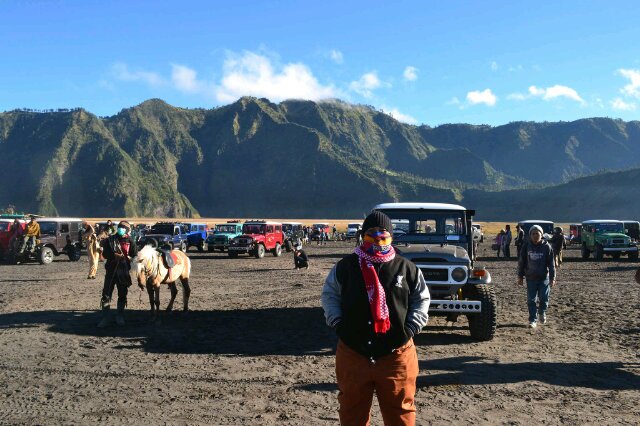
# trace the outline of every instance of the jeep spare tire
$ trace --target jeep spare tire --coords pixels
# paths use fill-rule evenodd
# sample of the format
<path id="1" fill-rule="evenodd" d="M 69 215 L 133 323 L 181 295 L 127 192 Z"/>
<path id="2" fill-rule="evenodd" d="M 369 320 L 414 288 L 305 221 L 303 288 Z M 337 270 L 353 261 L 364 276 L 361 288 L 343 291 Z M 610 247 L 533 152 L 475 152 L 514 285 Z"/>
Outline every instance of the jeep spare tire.
<path id="1" fill-rule="evenodd" d="M 490 285 L 483 284 L 471 285 L 463 290 L 467 299 L 481 302 L 481 313 L 469 314 L 467 316 L 469 324 L 470 333 L 473 338 L 480 341 L 488 341 L 494 338 L 497 326 L 497 300 L 494 287 Z"/>
<path id="2" fill-rule="evenodd" d="M 599 261 L 603 260 L 604 256 L 604 250 L 602 245 L 598 244 L 596 244 L 595 251 L 594 255 L 596 260 Z"/>
<path id="3" fill-rule="evenodd" d="M 272 253 L 274 257 L 280 257 L 282 253 L 282 249 L 280 244 L 278 243 L 277 242 L 273 250 L 272 249 Z"/>
<path id="4" fill-rule="evenodd" d="M 259 259 L 264 257 L 265 253 L 265 247 L 261 244 L 257 244 L 255 249 L 254 250 L 254 256 Z"/>
<path id="5" fill-rule="evenodd" d="M 38 258 L 39 263 L 44 265 L 49 264 L 53 261 L 54 255 L 54 254 L 53 250 L 49 247 L 41 247 Z"/>

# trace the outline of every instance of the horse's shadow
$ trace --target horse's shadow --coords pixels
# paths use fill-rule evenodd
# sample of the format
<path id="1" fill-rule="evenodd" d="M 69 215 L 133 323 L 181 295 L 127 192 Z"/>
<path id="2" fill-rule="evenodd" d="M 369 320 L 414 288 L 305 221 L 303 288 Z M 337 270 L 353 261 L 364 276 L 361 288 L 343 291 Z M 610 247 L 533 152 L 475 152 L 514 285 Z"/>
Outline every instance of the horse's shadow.
<path id="1" fill-rule="evenodd" d="M 120 349 L 137 348 L 152 353 L 191 353 L 258 355 L 328 355 L 333 353 L 336 342 L 335 334 L 324 322 L 322 308 L 277 308 L 200 311 L 161 313 L 159 324 L 151 322 L 149 311 L 129 310 L 125 312 L 126 326 L 98 329 L 96 325 L 100 319 L 100 313 L 96 311 L 41 311 L 0 314 L 0 329 L 23 328 L 45 325 L 49 331 L 80 336 L 117 337 L 136 342 L 136 346 L 121 345 Z"/>

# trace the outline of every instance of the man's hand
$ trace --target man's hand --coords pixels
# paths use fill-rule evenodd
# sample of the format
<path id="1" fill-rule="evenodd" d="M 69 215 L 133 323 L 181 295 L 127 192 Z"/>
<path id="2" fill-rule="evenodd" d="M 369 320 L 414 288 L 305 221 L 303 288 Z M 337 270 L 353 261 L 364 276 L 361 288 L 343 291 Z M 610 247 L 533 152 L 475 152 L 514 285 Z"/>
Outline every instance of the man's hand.
<path id="1" fill-rule="evenodd" d="M 551 288 L 555 287 L 556 283 L 557 283 L 556 280 L 552 280 L 550 284 Z"/>
<path id="2" fill-rule="evenodd" d="M 524 278 L 522 277 L 518 277 L 516 283 L 518 284 L 516 285 L 523 286 L 524 284 Z"/>

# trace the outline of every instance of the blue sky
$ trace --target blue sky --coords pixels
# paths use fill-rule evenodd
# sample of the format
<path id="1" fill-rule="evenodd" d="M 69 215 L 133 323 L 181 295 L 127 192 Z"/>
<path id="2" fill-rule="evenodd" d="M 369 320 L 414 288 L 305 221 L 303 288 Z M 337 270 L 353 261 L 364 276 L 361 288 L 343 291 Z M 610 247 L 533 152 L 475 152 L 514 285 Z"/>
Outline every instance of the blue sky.
<path id="1" fill-rule="evenodd" d="M 634 1 L 399 1 L 395 2 L 353 1 L 200 1 L 78 1 L 0 0 L 0 109 L 82 107 L 98 115 L 110 115 L 150 98 L 161 98 L 176 106 L 209 108 L 229 103 L 244 95 L 266 97 L 276 102 L 289 98 L 320 99 L 333 98 L 375 106 L 408 123 L 435 125 L 460 122 L 497 125 L 519 120 L 554 121 L 603 116 L 632 120 L 640 118 L 640 2 Z"/>

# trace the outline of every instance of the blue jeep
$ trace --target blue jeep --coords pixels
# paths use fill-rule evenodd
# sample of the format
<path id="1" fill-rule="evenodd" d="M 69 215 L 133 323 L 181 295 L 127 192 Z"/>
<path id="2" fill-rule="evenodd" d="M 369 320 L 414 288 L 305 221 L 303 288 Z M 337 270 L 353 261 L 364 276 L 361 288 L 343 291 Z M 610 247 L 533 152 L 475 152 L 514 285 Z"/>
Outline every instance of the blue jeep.
<path id="1" fill-rule="evenodd" d="M 186 253 L 187 249 L 187 236 L 184 225 L 178 223 L 168 222 L 158 222 L 152 226 L 148 232 L 138 241 L 138 246 L 143 247 L 146 245 L 150 245 L 153 247 L 161 247 L 165 246 L 174 249 L 178 249 Z"/>
<path id="2" fill-rule="evenodd" d="M 207 223 L 185 223 L 188 230 L 187 243 L 187 251 L 190 247 L 195 246 L 199 252 L 203 252 L 205 248 L 205 241 L 207 237 L 209 230 Z"/>
<path id="3" fill-rule="evenodd" d="M 231 222 L 220 224 L 216 224 L 213 232 L 209 236 L 206 241 L 207 249 L 210 253 L 216 250 L 223 252 L 228 248 L 230 240 L 242 234 L 242 224 L 238 221 Z"/>

